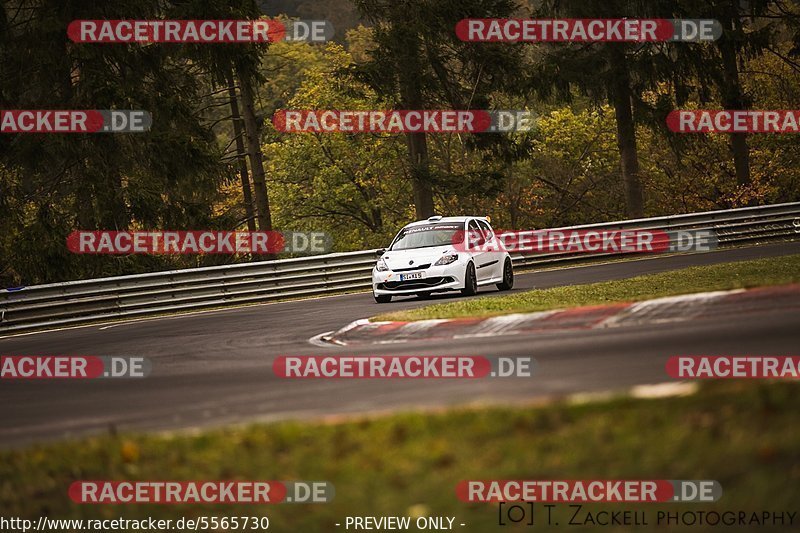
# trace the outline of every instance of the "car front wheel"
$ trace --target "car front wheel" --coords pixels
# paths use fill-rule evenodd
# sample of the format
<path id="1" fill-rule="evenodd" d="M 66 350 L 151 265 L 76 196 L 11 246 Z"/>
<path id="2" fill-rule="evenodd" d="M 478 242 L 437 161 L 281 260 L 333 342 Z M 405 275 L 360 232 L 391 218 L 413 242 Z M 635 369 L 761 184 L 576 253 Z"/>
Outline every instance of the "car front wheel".
<path id="1" fill-rule="evenodd" d="M 387 303 L 391 302 L 393 296 L 389 295 L 378 295 L 374 293 L 373 294 L 373 295 L 375 302 L 380 304 L 383 303 Z"/>
<path id="2" fill-rule="evenodd" d="M 475 269 L 474 264 L 470 262 L 467 266 L 465 274 L 465 286 L 461 291 L 462 295 L 469 296 L 475 295 L 478 290 L 476 273 Z"/>

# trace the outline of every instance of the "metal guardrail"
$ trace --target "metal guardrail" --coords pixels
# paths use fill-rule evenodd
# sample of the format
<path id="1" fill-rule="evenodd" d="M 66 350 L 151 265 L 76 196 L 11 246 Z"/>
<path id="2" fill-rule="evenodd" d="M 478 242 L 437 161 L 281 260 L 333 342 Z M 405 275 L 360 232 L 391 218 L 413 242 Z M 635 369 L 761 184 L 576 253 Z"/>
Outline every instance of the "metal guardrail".
<path id="1" fill-rule="evenodd" d="M 754 207 L 648 218 L 557 228 L 556 231 L 577 230 L 663 230 L 667 232 L 681 230 L 714 230 L 720 247 L 730 246 L 743 243 L 787 239 L 800 235 L 800 202 Z M 591 262 L 603 258 L 630 254 L 621 254 L 551 253 L 515 258 L 514 266 L 550 266 L 566 262 L 572 263 Z"/>
<path id="2" fill-rule="evenodd" d="M 0 333 L 45 327 L 75 325 L 105 320 L 262 302 L 371 288 L 371 271 L 376 259 L 374 250 L 330 254 L 301 258 L 178 270 L 41 285 L 0 291 Z M 613 230 L 618 229 L 715 230 L 721 247 L 740 243 L 792 238 L 800 234 L 800 202 L 766 206 L 557 228 L 561 230 Z M 599 260 L 615 254 L 550 253 L 513 257 L 515 267 L 540 267 Z"/>

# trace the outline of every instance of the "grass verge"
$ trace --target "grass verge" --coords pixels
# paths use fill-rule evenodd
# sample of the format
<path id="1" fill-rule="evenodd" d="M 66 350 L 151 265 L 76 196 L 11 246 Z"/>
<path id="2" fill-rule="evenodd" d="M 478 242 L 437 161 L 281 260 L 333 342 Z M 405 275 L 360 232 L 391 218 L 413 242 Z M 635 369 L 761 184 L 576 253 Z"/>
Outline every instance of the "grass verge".
<path id="1" fill-rule="evenodd" d="M 496 504 L 464 504 L 455 497 L 454 486 L 462 479 L 717 479 L 724 489 L 721 501 L 714 503 L 586 506 L 593 510 L 642 509 L 649 521 L 649 527 L 607 526 L 604 531 L 644 531 L 654 527 L 657 511 L 775 511 L 797 511 L 800 480 L 800 397 L 796 383 L 731 382 L 705 384 L 696 395 L 652 400 L 620 399 L 594 404 L 451 411 L 437 415 L 406 414 L 338 424 L 282 423 L 172 437 L 140 435 L 107 436 L 0 452 L 0 501 L 3 516 L 71 518 L 170 518 L 208 516 L 270 516 L 272 531 L 334 531 L 347 515 L 398 516 L 419 513 L 456 517 L 456 524 L 465 523 L 464 531 L 498 531 Z M 329 480 L 336 486 L 336 498 L 332 504 L 255 506 L 143 505 L 97 506 L 72 504 L 66 495 L 70 482 L 81 479 L 228 479 Z M 537 531 L 563 531 L 572 509 L 561 504 L 553 512 L 562 521 L 560 528 L 537 523 Z M 693 526 L 693 532 L 719 529 Z"/>
<path id="2" fill-rule="evenodd" d="M 432 305 L 409 310 L 386 313 L 376 316 L 371 320 L 404 321 L 450 318 L 492 316 L 515 313 L 525 313 L 564 308 L 646 300 L 661 297 L 700 292 L 776 285 L 800 282 L 800 255 L 778 257 L 694 267 L 620 280 L 528 291 L 502 296 L 483 297 Z"/>

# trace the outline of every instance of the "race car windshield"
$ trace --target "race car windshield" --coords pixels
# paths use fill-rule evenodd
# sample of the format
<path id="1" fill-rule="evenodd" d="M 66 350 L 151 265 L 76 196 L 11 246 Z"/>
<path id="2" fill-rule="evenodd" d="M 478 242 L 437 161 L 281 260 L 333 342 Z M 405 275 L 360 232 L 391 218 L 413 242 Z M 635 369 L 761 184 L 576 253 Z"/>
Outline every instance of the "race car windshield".
<path id="1" fill-rule="evenodd" d="M 430 247 L 450 245 L 463 238 L 464 229 L 461 224 L 431 224 L 433 225 L 415 226 L 403 229 L 398 235 L 390 249 L 394 251 Z"/>

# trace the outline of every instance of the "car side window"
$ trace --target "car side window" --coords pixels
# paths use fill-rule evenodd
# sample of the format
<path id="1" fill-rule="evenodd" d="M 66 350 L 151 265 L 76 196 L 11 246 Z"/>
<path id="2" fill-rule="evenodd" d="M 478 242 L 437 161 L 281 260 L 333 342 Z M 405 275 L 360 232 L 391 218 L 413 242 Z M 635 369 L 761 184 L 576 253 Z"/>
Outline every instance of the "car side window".
<path id="1" fill-rule="evenodd" d="M 468 226 L 468 236 L 469 234 L 468 242 L 479 245 L 483 244 L 485 236 L 483 232 L 479 226 L 476 220 L 470 220 Z"/>
<path id="2" fill-rule="evenodd" d="M 491 240 L 492 236 L 493 236 L 493 232 L 489 224 L 484 221 L 480 220 L 477 221 L 482 230 L 485 237 L 487 241 Z"/>

